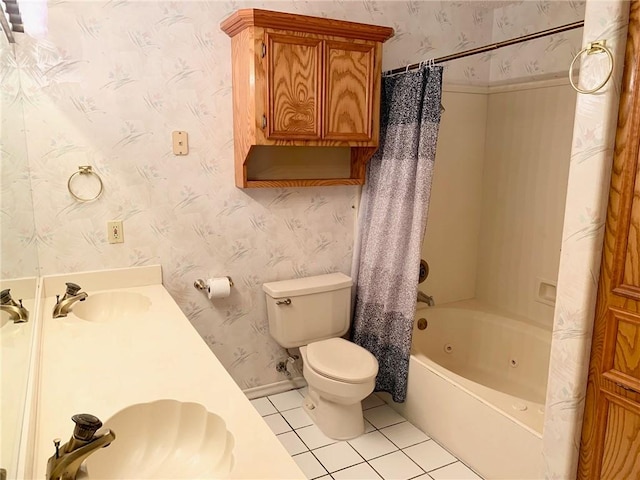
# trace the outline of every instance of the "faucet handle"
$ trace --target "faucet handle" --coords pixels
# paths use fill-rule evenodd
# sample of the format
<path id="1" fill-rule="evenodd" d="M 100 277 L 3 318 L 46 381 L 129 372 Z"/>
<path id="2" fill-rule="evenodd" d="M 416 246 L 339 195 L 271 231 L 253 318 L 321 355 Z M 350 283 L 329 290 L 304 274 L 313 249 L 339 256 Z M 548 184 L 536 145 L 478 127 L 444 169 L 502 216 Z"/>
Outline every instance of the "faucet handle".
<path id="1" fill-rule="evenodd" d="M 75 283 L 67 282 L 66 285 L 66 294 L 70 296 L 73 296 L 77 294 L 81 289 L 81 287 Z"/>
<path id="2" fill-rule="evenodd" d="M 12 299 L 10 292 L 10 289 L 5 289 L 0 292 L 0 302 L 1 304 L 5 304 L 9 303 Z"/>
<path id="3" fill-rule="evenodd" d="M 77 414 L 71 417 L 76 424 L 73 435 L 75 439 L 85 441 L 90 441 L 93 437 L 96 431 L 102 426 L 102 422 L 96 417 L 90 414 Z"/>

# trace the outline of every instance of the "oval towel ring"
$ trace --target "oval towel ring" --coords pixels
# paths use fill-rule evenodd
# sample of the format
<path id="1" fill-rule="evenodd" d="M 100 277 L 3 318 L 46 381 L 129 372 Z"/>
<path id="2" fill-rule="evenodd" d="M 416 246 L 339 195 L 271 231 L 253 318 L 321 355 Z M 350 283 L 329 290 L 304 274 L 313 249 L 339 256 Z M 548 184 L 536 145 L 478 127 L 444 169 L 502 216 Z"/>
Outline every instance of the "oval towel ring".
<path id="1" fill-rule="evenodd" d="M 91 202 L 95 200 L 100 197 L 103 192 L 103 183 L 101 177 L 95 172 L 93 170 L 91 166 L 79 166 L 78 171 L 73 173 L 69 178 L 67 184 L 68 189 L 73 198 L 80 202 Z M 94 175 L 98 180 L 100 186 L 99 190 L 95 196 L 88 198 L 84 198 L 79 196 L 72 191 L 71 183 L 74 177 L 78 175 Z"/>
<path id="2" fill-rule="evenodd" d="M 578 93 L 587 94 L 593 93 L 599 90 L 608 82 L 612 75 L 614 66 L 614 60 L 611 50 L 605 46 L 605 40 L 596 41 L 588 43 L 587 46 L 577 53 L 570 65 L 569 70 L 569 80 L 571 85 Z M 573 82 L 573 71 L 575 63 L 580 56 L 584 53 L 591 54 L 597 53 L 599 52 L 604 52 L 607 54 L 609 61 L 609 71 L 605 79 L 595 87 L 588 90 L 582 89 Z"/>

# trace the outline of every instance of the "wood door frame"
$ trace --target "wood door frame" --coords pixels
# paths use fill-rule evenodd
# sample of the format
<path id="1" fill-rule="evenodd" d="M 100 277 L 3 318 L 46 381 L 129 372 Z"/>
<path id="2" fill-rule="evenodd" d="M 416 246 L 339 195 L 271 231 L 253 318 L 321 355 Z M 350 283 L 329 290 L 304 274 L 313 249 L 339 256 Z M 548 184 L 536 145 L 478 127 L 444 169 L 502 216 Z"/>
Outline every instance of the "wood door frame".
<path id="1" fill-rule="evenodd" d="M 606 428 L 609 405 L 612 401 L 619 405 L 632 405 L 640 401 L 640 394 L 628 389 L 634 386 L 632 381 L 626 381 L 612 369 L 612 362 L 606 351 L 615 341 L 611 328 L 616 311 L 640 312 L 640 300 L 633 288 L 626 288 L 623 282 L 633 194 L 633 185 L 636 180 L 638 156 L 638 137 L 640 133 L 640 0 L 632 0 L 630 6 L 629 29 L 627 39 L 611 182 L 598 290 L 585 405 L 577 479 L 600 479 L 603 460 Z"/>

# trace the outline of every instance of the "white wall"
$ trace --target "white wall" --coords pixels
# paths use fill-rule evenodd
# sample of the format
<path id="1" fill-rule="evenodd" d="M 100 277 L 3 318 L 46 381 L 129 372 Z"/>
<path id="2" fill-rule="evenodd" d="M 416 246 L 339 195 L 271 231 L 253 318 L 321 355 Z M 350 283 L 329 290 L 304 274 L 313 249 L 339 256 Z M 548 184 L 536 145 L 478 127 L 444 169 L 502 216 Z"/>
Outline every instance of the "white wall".
<path id="1" fill-rule="evenodd" d="M 553 320 L 553 307 L 535 300 L 538 278 L 556 283 L 559 263 L 562 226 L 566 192 L 576 94 L 566 80 L 532 83 L 516 90 L 505 89 L 492 89 L 488 100 L 487 134 L 483 180 L 482 225 L 480 236 L 476 283 L 476 298 L 550 327 Z"/>
<path id="2" fill-rule="evenodd" d="M 37 243 L 41 274 L 48 274 L 161 263 L 166 287 L 218 358 L 243 389 L 284 380 L 274 367 L 286 354 L 269 335 L 262 282 L 335 271 L 350 272 L 358 187 L 329 187 L 239 190 L 234 186 L 230 39 L 218 28 L 221 20 L 238 8 L 255 7 L 393 26 L 397 34 L 384 48 L 384 67 L 390 68 L 454 50 L 462 33 L 474 44 L 485 44 L 491 37 L 491 12 L 473 4 L 446 2 L 294 2 L 290 1 L 96 2 L 48 2 L 48 35 L 38 40 L 18 35 L 17 63 L 8 52 L 2 58 L 2 111 L 21 112 L 24 105 L 33 207 L 21 201 L 10 202 L 17 194 L 8 182 L 2 182 L 3 207 L 16 204 L 15 214 L 2 216 L 3 245 L 3 276 L 19 276 L 22 267 L 11 253 L 25 249 L 11 219 L 35 212 L 35 230 L 24 234 Z M 79 204 L 70 197 L 65 182 L 80 165 L 92 165 L 103 178 L 104 195 L 95 203 Z M 212 302 L 193 288 L 193 280 L 213 275 L 230 275 L 235 283 L 231 298 Z M 26 170 L 17 145 L 7 144 L 13 150 L 2 158 L 3 178 L 24 179 Z M 171 131 L 182 130 L 189 132 L 190 155 L 176 158 L 171 152 Z M 106 243 L 106 221 L 123 219 L 125 243 L 113 245 Z M 427 34 L 430 50 L 424 50 Z"/>
<path id="3" fill-rule="evenodd" d="M 430 275 L 424 283 L 420 285 L 420 290 L 433 296 L 439 304 L 475 297 L 476 269 L 481 214 L 482 182 L 488 97 L 486 88 L 444 86 L 442 102 L 446 109 L 441 120 L 427 226 L 421 256 L 429 262 Z"/>
<path id="4" fill-rule="evenodd" d="M 474 297 L 515 314 L 526 317 L 551 328 L 554 307 L 536 300 L 538 278 L 555 284 L 557 278 L 563 217 L 576 95 L 566 80 L 550 80 L 500 87 L 492 87 L 472 93 L 461 93 L 448 87 L 443 99 L 445 109 L 441 124 L 431 200 L 422 256 L 430 263 L 431 275 L 419 289 L 433 296 L 440 304 Z"/>
<path id="5" fill-rule="evenodd" d="M 14 277 L 39 267 L 37 261 L 25 266 L 14 253 L 37 244 L 40 273 L 46 274 L 160 263 L 165 274 L 164 283 L 197 330 L 243 389 L 282 380 L 273 365 L 285 354 L 269 336 L 261 282 L 337 270 L 349 273 L 358 188 L 352 187 L 242 191 L 233 187 L 233 170 L 230 39 L 219 29 L 219 22 L 237 8 L 255 7 L 393 26 L 397 33 L 384 47 L 383 68 L 388 69 L 490 43 L 493 33 L 494 12 L 482 2 L 350 1 L 302 2 L 285 1 L 111 2 L 48 2 L 48 34 L 38 41 L 18 34 L 17 63 L 2 44 L 2 112 L 19 115 L 24 107 L 29 163 L 28 180 L 17 144 L 3 144 L 2 173 L 21 182 L 2 182 L 2 203 L 16 208 L 0 218 L 3 236 L 2 276 Z M 80 205 L 72 200 L 66 189 L 66 180 L 81 165 L 92 164 L 105 180 L 105 193 L 98 202 Z M 492 56 L 481 55 L 450 63 L 445 74 L 446 81 L 487 84 Z M 230 299 L 213 304 L 192 288 L 194 278 L 229 274 L 237 284 Z M 514 7 L 505 14 L 510 24 L 533 28 L 554 20 L 544 9 L 525 16 Z M 170 147 L 171 130 L 188 130 L 191 152 L 187 157 L 173 157 Z M 125 244 L 106 244 L 106 221 L 124 219 Z M 33 185 L 33 202 L 17 201 L 12 186 Z M 15 222 L 36 211 L 35 229 Z M 470 275 L 462 286 L 469 291 Z M 505 71 L 505 79 L 519 73 Z"/>

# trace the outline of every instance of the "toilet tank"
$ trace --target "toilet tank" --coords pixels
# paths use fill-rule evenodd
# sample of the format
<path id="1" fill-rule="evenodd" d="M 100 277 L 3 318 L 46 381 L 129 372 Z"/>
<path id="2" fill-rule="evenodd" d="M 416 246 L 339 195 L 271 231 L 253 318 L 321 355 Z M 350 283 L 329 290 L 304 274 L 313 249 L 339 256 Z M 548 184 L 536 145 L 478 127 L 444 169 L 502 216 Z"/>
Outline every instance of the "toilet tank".
<path id="1" fill-rule="evenodd" d="M 341 273 L 328 274 L 273 282 L 263 284 L 263 289 L 266 294 L 267 312 L 271 336 L 282 346 L 286 348 L 298 347 L 323 339 L 342 336 L 349 329 L 351 310 L 351 291 L 352 281 L 350 277 Z"/>

